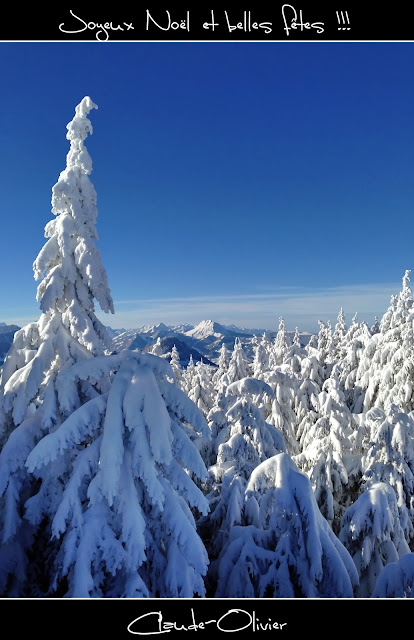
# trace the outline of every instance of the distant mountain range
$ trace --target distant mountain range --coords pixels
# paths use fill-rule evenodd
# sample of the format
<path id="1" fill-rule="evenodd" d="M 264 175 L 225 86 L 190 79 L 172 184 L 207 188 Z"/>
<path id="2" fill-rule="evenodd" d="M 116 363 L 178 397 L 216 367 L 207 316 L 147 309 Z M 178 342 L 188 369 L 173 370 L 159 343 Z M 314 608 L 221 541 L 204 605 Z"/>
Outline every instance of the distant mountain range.
<path id="1" fill-rule="evenodd" d="M 277 332 L 271 332 L 260 329 L 253 329 L 249 330 L 232 325 L 228 326 L 222 325 L 212 320 L 204 320 L 195 326 L 185 324 L 170 326 L 161 323 L 157 325 L 148 325 L 135 329 L 112 329 L 108 327 L 109 332 L 113 339 L 113 345 L 116 352 L 125 349 L 141 349 L 148 352 L 160 337 L 163 354 L 168 354 L 175 345 L 179 353 L 182 365 L 187 365 L 191 352 L 194 362 L 202 359 L 216 364 L 221 346 L 223 342 L 231 353 L 234 346 L 235 339 L 239 338 L 248 357 L 253 358 L 253 347 L 252 340 L 255 335 L 261 335 L 265 332 L 270 340 L 274 339 Z M 305 346 L 311 337 L 311 333 L 300 333 L 301 345 Z M 293 340 L 294 332 L 288 332 Z"/>

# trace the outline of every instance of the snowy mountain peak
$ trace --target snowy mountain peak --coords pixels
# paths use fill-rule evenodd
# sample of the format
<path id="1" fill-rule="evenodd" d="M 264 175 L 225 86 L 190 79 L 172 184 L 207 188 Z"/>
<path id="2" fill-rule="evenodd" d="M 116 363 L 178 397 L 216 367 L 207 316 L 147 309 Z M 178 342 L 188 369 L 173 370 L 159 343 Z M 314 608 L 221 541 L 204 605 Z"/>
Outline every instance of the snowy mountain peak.
<path id="1" fill-rule="evenodd" d="M 225 335 L 233 333 L 227 329 L 222 325 L 218 323 L 211 320 L 203 320 L 193 329 L 185 333 L 187 335 L 197 339 L 203 339 L 209 336 L 213 336 L 218 337 Z"/>
<path id="2" fill-rule="evenodd" d="M 141 333 L 147 333 L 152 334 L 159 331 L 164 331 L 169 332 L 172 330 L 168 326 L 161 322 L 157 325 L 146 325 L 140 328 L 139 331 Z"/>

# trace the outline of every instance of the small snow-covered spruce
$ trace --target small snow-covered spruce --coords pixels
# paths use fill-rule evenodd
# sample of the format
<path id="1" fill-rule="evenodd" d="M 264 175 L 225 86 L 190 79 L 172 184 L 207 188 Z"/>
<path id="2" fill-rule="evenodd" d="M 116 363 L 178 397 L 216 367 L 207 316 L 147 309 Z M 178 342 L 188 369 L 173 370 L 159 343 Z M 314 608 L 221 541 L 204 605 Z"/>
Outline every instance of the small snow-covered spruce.
<path id="1" fill-rule="evenodd" d="M 297 428 L 296 431 L 296 438 L 301 451 L 303 448 L 303 444 L 308 438 L 308 433 L 319 418 L 319 395 L 321 390 L 318 384 L 309 377 L 305 376 L 299 386 L 295 394 L 293 411 L 296 417 Z M 305 359 L 309 364 L 309 358 Z"/>
<path id="2" fill-rule="evenodd" d="M 330 356 L 333 362 L 340 360 L 344 354 L 344 343 L 343 345 L 344 338 L 347 332 L 347 329 L 345 321 L 345 315 L 342 308 L 341 308 L 338 316 L 334 331 L 332 335 L 331 349 Z"/>
<path id="3" fill-rule="evenodd" d="M 61 417 L 55 386 L 57 374 L 71 365 L 103 354 L 111 342 L 105 327 L 95 316 L 94 303 L 95 298 L 104 312 L 114 311 L 106 274 L 95 242 L 97 235 L 95 224 L 97 217 L 96 192 L 89 178 L 93 163 L 83 142 L 93 129 L 87 114 L 97 106 L 86 96 L 76 108 L 75 117 L 67 126 L 70 145 L 66 168 L 61 174 L 52 191 L 52 212 L 56 217 L 45 226 L 45 235 L 48 239 L 33 265 L 35 278 L 41 281 L 38 287 L 37 296 L 42 314 L 37 322 L 31 323 L 17 332 L 3 368 L 1 387 L 3 418 L 0 461 L 0 568 L 0 593 L 17 596 L 24 595 L 26 586 L 31 584 L 25 569 L 35 570 L 28 566 L 26 551 L 33 543 L 34 532 L 23 518 L 24 512 L 23 504 L 33 492 L 34 484 L 24 466 L 27 456 L 43 433 L 58 426 Z M 93 383 L 87 383 L 79 390 L 78 403 L 96 394 Z"/>
<path id="4" fill-rule="evenodd" d="M 178 386 L 181 388 L 182 382 L 183 371 L 181 367 L 180 359 L 178 351 L 174 344 L 171 353 L 170 364 L 173 371 L 175 380 Z"/>
<path id="5" fill-rule="evenodd" d="M 292 346 L 288 350 L 285 355 L 284 359 L 284 363 L 289 365 L 294 374 L 300 374 L 301 370 L 301 362 L 307 355 L 306 351 L 302 347 L 300 342 L 300 338 L 299 329 L 296 327 Z"/>
<path id="6" fill-rule="evenodd" d="M 213 376 L 213 382 L 215 390 L 219 393 L 222 391 L 222 380 L 223 376 L 227 373 L 230 359 L 226 345 L 223 342 L 220 351 L 219 358 L 217 363 L 218 367 Z"/>
<path id="7" fill-rule="evenodd" d="M 223 377 L 222 379 L 226 386 L 236 381 L 249 376 L 250 372 L 250 366 L 247 358 L 244 352 L 240 339 L 236 337 L 234 347 L 229 364 L 227 373 Z"/>
<path id="8" fill-rule="evenodd" d="M 185 370 L 183 371 L 182 386 L 183 391 L 188 395 L 193 386 L 193 379 L 195 375 L 195 370 L 196 372 L 195 365 L 193 359 L 192 354 L 190 354 L 189 362 Z"/>
<path id="9" fill-rule="evenodd" d="M 339 384 L 339 370 L 337 365 L 332 372 L 332 376 L 325 382 L 324 387 L 318 398 L 320 418 L 308 430 L 302 441 L 303 448 L 302 452 L 294 458 L 296 463 L 303 472 L 307 474 L 314 488 L 316 499 L 323 515 L 333 528 L 334 533 L 338 533 L 340 525 L 340 520 L 345 510 L 352 502 L 356 494 L 361 474 L 360 469 L 360 459 L 351 455 L 353 450 L 352 446 L 353 428 L 352 416 L 344 401 L 344 397 Z"/>
<path id="10" fill-rule="evenodd" d="M 253 377 L 257 379 L 261 379 L 265 371 L 268 371 L 269 367 L 269 341 L 264 333 L 262 338 L 255 348 L 254 354 L 253 367 Z"/>
<path id="11" fill-rule="evenodd" d="M 312 334 L 305 348 L 305 350 L 308 356 L 318 356 L 317 345 L 318 340 L 316 335 Z"/>
<path id="12" fill-rule="evenodd" d="M 371 409 L 366 415 L 366 427 L 369 431 L 369 442 L 365 444 L 365 452 L 362 458 L 363 481 L 366 487 L 375 482 L 385 482 L 391 486 L 396 494 L 400 523 L 406 539 L 410 546 L 414 543 L 414 529 L 413 525 L 414 509 L 414 424 L 412 417 L 400 412 L 396 405 L 391 405 L 386 413 L 380 408 Z"/>
<path id="13" fill-rule="evenodd" d="M 389 485 L 381 482 L 375 482 L 367 489 L 345 513 L 342 519 L 342 527 L 339 538 L 351 555 L 357 568 L 359 575 L 360 584 L 355 593 L 356 597 L 367 598 L 372 595 L 378 578 L 384 566 L 391 562 L 396 562 L 402 556 L 410 552 L 400 524 L 399 515 L 395 493 Z"/>
<path id="14" fill-rule="evenodd" d="M 269 372 L 264 376 L 266 381 L 270 386 L 274 393 L 274 397 L 269 414 L 265 413 L 265 419 L 282 433 L 286 443 L 286 450 L 291 455 L 296 455 L 299 451 L 295 433 L 296 421 L 296 416 L 293 410 L 297 385 L 297 379 L 293 374 L 288 372 L 284 373 L 277 369 L 277 370 Z"/>
<path id="15" fill-rule="evenodd" d="M 325 379 L 329 377 L 331 371 L 332 355 L 332 329 L 330 321 L 324 322 L 319 319 L 318 323 L 320 327 L 317 344 L 318 356 L 319 361 L 323 369 L 324 369 Z"/>
<path id="16" fill-rule="evenodd" d="M 212 378 L 214 369 L 201 361 L 196 363 L 194 374 L 192 378 L 192 386 L 188 391 L 189 398 L 193 401 L 206 417 L 214 405 L 215 395 L 215 390 L 212 382 Z"/>
<path id="17" fill-rule="evenodd" d="M 293 409 L 296 419 L 296 438 L 299 445 L 299 450 L 303 449 L 303 444 L 307 437 L 307 434 L 319 417 L 319 397 L 324 381 L 324 372 L 317 357 L 317 352 L 316 348 L 312 348 L 308 349 L 309 343 L 304 350 L 306 356 L 301 361 L 301 370 L 298 375 L 298 379 L 294 395 Z M 315 335 L 310 338 L 315 340 Z"/>
<path id="18" fill-rule="evenodd" d="M 356 380 L 361 359 L 365 355 L 365 350 L 372 336 L 367 324 L 364 322 L 358 323 L 356 313 L 350 327 L 346 333 L 340 346 L 342 353 L 340 364 L 341 372 L 340 377 L 345 399 L 347 405 L 353 413 L 360 413 L 364 397 L 363 390 L 356 384 Z"/>
<path id="19" fill-rule="evenodd" d="M 160 337 L 158 337 L 156 342 L 150 347 L 149 352 L 150 353 L 159 357 L 163 356 L 163 348 Z"/>
<path id="20" fill-rule="evenodd" d="M 272 370 L 283 363 L 286 355 L 288 351 L 291 346 L 291 341 L 285 325 L 284 319 L 280 316 L 278 333 L 276 335 L 271 351 L 269 355 L 269 368 Z"/>
<path id="21" fill-rule="evenodd" d="M 414 598 L 414 552 L 403 556 L 396 562 L 387 564 L 382 571 L 379 577 L 374 591 L 372 595 L 373 598 Z"/>
<path id="22" fill-rule="evenodd" d="M 135 351 L 124 351 L 116 355 L 108 356 L 77 364 L 60 375 L 57 381 L 61 406 L 65 408 L 68 417 L 54 432 L 44 437 L 30 454 L 27 461 L 28 469 L 42 479 L 42 490 L 28 502 L 28 518 L 36 523 L 46 515 L 52 520 L 52 534 L 60 545 L 55 560 L 55 578 L 49 594 L 66 588 L 68 597 L 191 597 L 204 595 L 203 577 L 207 569 L 207 554 L 196 530 L 193 513 L 207 513 L 208 502 L 191 479 L 191 473 L 203 480 L 206 469 L 190 437 L 190 430 L 208 437 L 208 427 L 199 410 L 171 380 L 172 372 L 167 360 Z M 113 380 L 109 391 L 77 407 L 76 392 L 83 383 L 111 375 Z M 53 489 L 60 482 L 60 489 Z"/>
<path id="23" fill-rule="evenodd" d="M 247 598 L 273 597 L 278 598 L 353 598 L 353 589 L 358 583 L 358 575 L 354 564 L 348 552 L 332 531 L 319 510 L 308 478 L 299 472 L 291 458 L 286 453 L 281 453 L 265 461 L 254 470 L 245 491 L 246 510 L 251 524 L 244 526 L 233 526 L 230 536 L 219 557 L 219 577 L 216 597 Z"/>
<path id="24" fill-rule="evenodd" d="M 377 316 L 375 316 L 374 323 L 372 327 L 370 329 L 371 334 L 373 335 L 380 332 L 380 324 Z"/>

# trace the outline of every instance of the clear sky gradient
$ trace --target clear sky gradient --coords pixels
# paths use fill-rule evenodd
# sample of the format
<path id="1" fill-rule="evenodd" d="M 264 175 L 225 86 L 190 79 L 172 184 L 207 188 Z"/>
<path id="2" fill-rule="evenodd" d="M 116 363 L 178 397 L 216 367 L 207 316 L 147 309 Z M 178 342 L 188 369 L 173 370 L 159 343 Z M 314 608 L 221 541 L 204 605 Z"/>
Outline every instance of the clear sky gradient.
<path id="1" fill-rule="evenodd" d="M 279 315 L 284 315 L 289 328 L 317 329 L 317 319 L 334 319 L 342 304 L 349 322 L 355 312 L 369 322 L 388 307 L 390 294 L 398 292 L 404 271 L 413 267 L 414 43 L 99 43 L 87 43 L 0 43 L 1 225 L 2 234 L 0 320 L 22 324 L 40 316 L 31 264 L 44 243 L 43 228 L 51 217 L 51 189 L 64 165 L 68 146 L 65 127 L 80 100 L 88 94 L 100 109 L 91 113 L 94 133 L 87 143 L 94 167 L 91 179 L 97 189 L 99 246 L 115 303 L 116 316 L 99 315 L 111 327 L 131 327 L 163 321 L 168 324 L 210 319 L 229 324 L 276 329 Z"/>

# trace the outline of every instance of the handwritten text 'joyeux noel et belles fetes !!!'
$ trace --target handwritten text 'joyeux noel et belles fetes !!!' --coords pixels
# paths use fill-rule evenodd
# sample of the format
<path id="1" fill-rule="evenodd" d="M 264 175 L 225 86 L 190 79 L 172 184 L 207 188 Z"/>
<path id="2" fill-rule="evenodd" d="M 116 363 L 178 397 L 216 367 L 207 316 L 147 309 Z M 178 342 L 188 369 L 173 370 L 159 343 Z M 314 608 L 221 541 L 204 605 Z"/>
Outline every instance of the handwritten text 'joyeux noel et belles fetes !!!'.
<path id="1" fill-rule="evenodd" d="M 224 28 L 229 34 L 236 35 L 240 33 L 260 33 L 268 35 L 274 31 L 275 27 L 273 21 L 257 21 L 252 11 L 234 12 L 225 11 L 221 12 L 210 10 L 206 20 L 202 24 L 202 29 L 214 33 L 219 28 Z M 111 32 L 122 32 L 135 30 L 134 22 L 102 22 L 92 21 L 79 16 L 70 10 L 70 18 L 59 25 L 59 29 L 62 33 L 71 34 L 77 34 L 87 31 L 94 32 L 96 39 L 100 41 L 105 41 L 109 40 Z M 162 32 L 181 32 L 191 33 L 192 20 L 190 11 L 180 12 L 166 10 L 155 15 L 150 10 L 146 10 L 145 25 L 146 32 L 155 34 Z M 312 22 L 304 17 L 302 10 L 297 11 L 291 4 L 284 4 L 281 9 L 283 29 L 287 37 L 296 33 L 313 30 L 318 34 L 324 33 L 324 22 Z"/>

